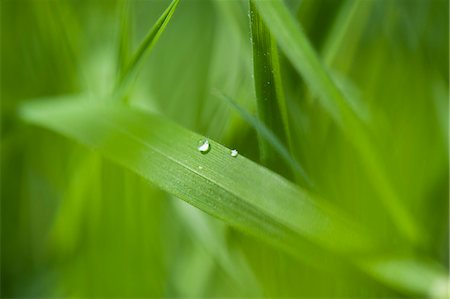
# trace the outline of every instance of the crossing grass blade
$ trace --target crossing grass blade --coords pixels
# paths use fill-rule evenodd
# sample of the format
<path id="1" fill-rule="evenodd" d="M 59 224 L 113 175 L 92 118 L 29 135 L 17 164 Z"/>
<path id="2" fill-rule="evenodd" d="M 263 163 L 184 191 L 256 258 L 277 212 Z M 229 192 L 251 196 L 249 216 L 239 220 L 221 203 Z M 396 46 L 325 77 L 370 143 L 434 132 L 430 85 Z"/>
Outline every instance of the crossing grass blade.
<path id="1" fill-rule="evenodd" d="M 215 221 L 210 217 L 199 210 L 178 199 L 174 199 L 173 204 L 180 217 L 189 228 L 197 242 L 201 244 L 217 261 L 233 280 L 251 294 L 255 293 L 260 294 L 260 287 L 254 275 L 246 262 L 240 263 L 243 260 L 241 251 L 228 251 L 225 236 L 226 226 L 222 223 Z"/>
<path id="2" fill-rule="evenodd" d="M 291 167 L 296 175 L 309 187 L 313 187 L 313 184 L 303 168 L 298 161 L 293 158 L 286 146 L 282 142 L 261 120 L 256 117 L 252 115 L 237 103 L 225 95 L 219 92 L 215 92 L 215 95 L 228 103 L 247 123 L 255 129 L 264 141 L 266 143 L 270 146 L 283 161 Z"/>
<path id="3" fill-rule="evenodd" d="M 135 53 L 131 58 L 123 72 L 119 74 L 119 79 L 116 85 L 114 95 L 115 97 L 120 99 L 126 92 L 129 86 L 133 81 L 144 61 L 146 56 L 148 55 L 155 44 L 167 26 L 173 15 L 180 1 L 181 0 L 173 0 L 166 10 L 163 13 L 148 33 L 140 45 Z M 124 15 L 123 25 L 126 26 L 126 18 Z"/>
<path id="4" fill-rule="evenodd" d="M 339 72 L 346 72 L 352 62 L 351 57 L 353 57 L 364 28 L 364 25 L 367 21 L 371 6 L 373 3 L 371 2 L 348 0 L 342 6 L 331 30 L 328 35 L 321 55 L 325 65 L 332 66 L 339 65 Z M 345 50 L 348 55 L 340 55 Z"/>
<path id="5" fill-rule="evenodd" d="M 433 266 L 409 256 L 391 259 L 390 257 L 376 258 L 382 249 L 382 245 L 358 225 L 350 220 L 335 207 L 317 198 L 311 199 L 314 195 L 290 183 L 278 175 L 241 156 L 231 157 L 229 149 L 211 140 L 211 150 L 206 154 L 201 154 L 197 149 L 198 141 L 204 137 L 183 128 L 161 117 L 122 105 L 101 105 L 83 97 L 84 100 L 69 98 L 50 99 L 30 102 L 21 108 L 21 117 L 29 122 L 55 131 L 98 151 L 106 157 L 140 175 L 167 192 L 243 231 L 258 237 L 302 260 L 323 264 L 323 255 L 318 253 L 325 252 L 350 261 L 357 267 L 377 280 L 406 292 L 425 296 L 432 292 L 433 284 L 446 278 L 445 273 Z M 425 283 L 418 285 L 413 273 L 418 269 L 427 274 Z M 404 274 L 401 279 L 393 278 L 390 273 Z"/>
<path id="6" fill-rule="evenodd" d="M 341 91 L 334 82 L 328 71 L 324 66 L 298 24 L 286 7 L 282 0 L 274 0 L 272 1 L 254 1 L 255 5 L 265 23 L 270 30 L 284 52 L 294 66 L 317 97 L 322 105 L 342 130 L 350 142 L 358 149 L 368 173 L 371 175 L 373 183 L 379 193 L 379 197 L 397 228 L 402 237 L 414 244 L 423 244 L 423 232 L 414 220 L 389 180 L 388 173 L 373 142 L 370 138 L 367 130 L 358 114 L 353 110 Z"/>

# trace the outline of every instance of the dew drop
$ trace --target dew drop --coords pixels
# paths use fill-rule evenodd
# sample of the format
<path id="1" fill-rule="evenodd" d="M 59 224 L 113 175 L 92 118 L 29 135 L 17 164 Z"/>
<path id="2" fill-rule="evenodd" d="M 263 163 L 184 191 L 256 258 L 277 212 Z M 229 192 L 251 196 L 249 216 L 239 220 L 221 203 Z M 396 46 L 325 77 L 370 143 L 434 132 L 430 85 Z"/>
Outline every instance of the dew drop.
<path id="1" fill-rule="evenodd" d="M 210 145 L 208 140 L 206 139 L 199 142 L 198 150 L 202 153 L 207 153 L 210 149 Z"/>
<path id="2" fill-rule="evenodd" d="M 237 157 L 238 155 L 238 151 L 234 149 L 232 149 L 231 152 L 231 156 L 233 157 Z"/>

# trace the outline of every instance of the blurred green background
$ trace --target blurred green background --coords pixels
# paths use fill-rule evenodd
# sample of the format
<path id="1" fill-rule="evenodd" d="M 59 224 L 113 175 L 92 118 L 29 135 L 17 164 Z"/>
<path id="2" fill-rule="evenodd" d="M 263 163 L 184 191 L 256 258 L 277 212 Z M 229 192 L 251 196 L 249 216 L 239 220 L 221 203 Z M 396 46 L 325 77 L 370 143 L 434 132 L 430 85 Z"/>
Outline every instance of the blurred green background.
<path id="1" fill-rule="evenodd" d="M 191 297 L 397 297 L 410 295 L 374 281 L 351 267 L 330 263 L 329 269 L 318 269 L 305 264 L 257 239 L 236 230 L 160 190 L 131 172 L 105 159 L 98 153 L 50 131 L 26 124 L 18 116 L 19 105 L 39 97 L 86 92 L 103 99 L 110 92 L 116 79 L 118 41 L 122 1 L 54 0 L 1 0 L 1 297 Z M 354 107 L 361 114 L 382 155 L 390 180 L 405 200 L 409 212 L 423 230 L 425 246 L 407 250 L 436 261 L 448 272 L 448 85 L 449 79 L 448 0 L 288 0 L 286 4 L 335 78 L 355 100 Z M 255 131 L 225 102 L 213 94 L 218 89 L 255 114 L 256 108 L 247 2 L 230 0 L 182 0 L 168 26 L 148 58 L 129 96 L 131 105 L 160 114 L 187 128 L 228 146 L 238 148 L 241 154 L 259 163 L 259 147 Z M 315 98 L 289 61 L 280 51 L 281 74 L 292 136 L 292 153 L 313 180 L 322 197 L 346 211 L 351 217 L 398 248 L 403 248 L 382 205 L 357 153 Z M 169 1 L 133 0 L 130 9 L 130 37 L 135 48 L 168 5 Z"/>

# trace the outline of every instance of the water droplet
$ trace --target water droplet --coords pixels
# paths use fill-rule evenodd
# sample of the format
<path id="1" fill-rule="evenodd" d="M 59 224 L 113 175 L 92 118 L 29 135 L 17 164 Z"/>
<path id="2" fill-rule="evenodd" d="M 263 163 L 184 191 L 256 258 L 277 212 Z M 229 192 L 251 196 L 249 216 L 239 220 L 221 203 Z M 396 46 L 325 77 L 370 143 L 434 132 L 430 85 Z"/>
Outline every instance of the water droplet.
<path id="1" fill-rule="evenodd" d="M 198 166 L 198 169 L 201 170 L 204 168 L 202 166 Z"/>
<path id="2" fill-rule="evenodd" d="M 210 145 L 208 140 L 206 138 L 205 140 L 201 140 L 199 143 L 198 150 L 202 153 L 207 153 L 210 149 Z"/>
<path id="3" fill-rule="evenodd" d="M 232 149 L 231 152 L 231 156 L 233 157 L 237 157 L 238 155 L 238 151 L 236 149 Z"/>

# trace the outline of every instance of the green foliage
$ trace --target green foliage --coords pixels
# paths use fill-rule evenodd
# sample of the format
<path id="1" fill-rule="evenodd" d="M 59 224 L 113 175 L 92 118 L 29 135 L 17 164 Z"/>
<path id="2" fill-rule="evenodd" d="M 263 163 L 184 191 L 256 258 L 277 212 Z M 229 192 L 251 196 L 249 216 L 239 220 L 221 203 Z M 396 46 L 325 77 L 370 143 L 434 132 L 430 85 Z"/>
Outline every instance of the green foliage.
<path id="1" fill-rule="evenodd" d="M 308 254 L 309 241 L 325 248 L 336 255 L 346 257 L 376 278 L 383 280 L 388 276 L 387 283 L 420 295 L 428 294 L 430 283 L 445 279 L 445 272 L 418 261 L 409 261 L 409 257 L 391 257 L 390 249 L 383 248 L 378 240 L 371 240 L 367 232 L 359 228 L 332 206 L 296 187 L 241 156 L 232 157 L 229 150 L 210 140 L 210 145 L 214 150 L 207 154 L 199 152 L 196 145 L 203 137 L 183 129 L 161 118 L 122 106 L 91 105 L 92 101 L 59 99 L 57 105 L 53 99 L 49 101 L 40 100 L 36 103 L 25 105 L 22 114 L 24 119 L 36 124 L 52 129 L 97 150 L 105 156 L 142 176 L 160 188 L 186 201 L 196 207 L 242 231 L 255 235 L 299 258 L 320 264 L 320 260 L 311 250 Z M 430 273 L 423 277 L 424 283 L 417 285 L 413 274 L 417 267 L 420 273 Z M 390 272 L 399 273 L 393 276 Z M 378 257 L 382 252 L 382 258 Z"/>
<path id="2" fill-rule="evenodd" d="M 348 102 L 343 94 L 318 58 L 312 47 L 281 0 L 272 1 L 256 1 L 257 6 L 264 19 L 277 38 L 283 50 L 311 88 L 317 95 L 326 110 L 342 129 L 349 140 L 353 143 L 364 158 L 366 164 L 373 176 L 373 181 L 376 186 L 382 200 L 401 232 L 412 241 L 418 242 L 421 237 L 421 232 L 399 198 L 387 177 L 387 171 L 384 170 L 382 162 L 360 119 Z"/>
<path id="3" fill-rule="evenodd" d="M 1 2 L 1 133 L 1 297 L 267 297 L 446 298 L 448 290 L 448 1 L 399 0 L 335 1 L 326 0 L 175 1 L 62 1 L 6 0 Z M 207 138 L 212 146 L 207 154 L 197 151 L 198 141 Z M 232 147 L 239 151 L 237 158 L 230 155 Z"/>

